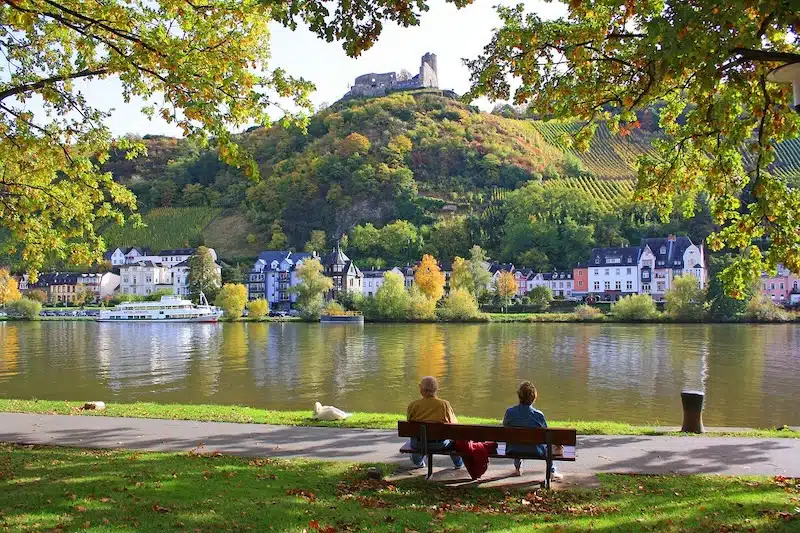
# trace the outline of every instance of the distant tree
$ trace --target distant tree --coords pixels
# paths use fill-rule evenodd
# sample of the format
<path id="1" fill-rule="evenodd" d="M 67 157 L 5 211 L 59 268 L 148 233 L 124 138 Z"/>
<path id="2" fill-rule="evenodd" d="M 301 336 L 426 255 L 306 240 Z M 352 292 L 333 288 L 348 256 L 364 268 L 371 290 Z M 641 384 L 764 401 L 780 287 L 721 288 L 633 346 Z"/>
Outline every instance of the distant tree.
<path id="1" fill-rule="evenodd" d="M 538 311 L 545 311 L 550 305 L 553 298 L 553 294 L 551 289 L 543 285 L 538 285 L 529 292 L 530 304 Z"/>
<path id="2" fill-rule="evenodd" d="M 267 248 L 271 250 L 285 250 L 288 244 L 288 239 L 282 228 L 280 221 L 276 220 L 271 224 L 271 237 L 269 242 Z"/>
<path id="3" fill-rule="evenodd" d="M 221 274 L 221 282 L 224 284 L 232 283 L 235 284 L 240 284 L 245 283 L 246 279 L 246 274 L 240 263 L 236 263 L 235 265 L 231 267 L 223 268 Z"/>
<path id="4" fill-rule="evenodd" d="M 476 300 L 480 301 L 482 296 L 488 291 L 491 280 L 491 275 L 487 269 L 488 259 L 483 249 L 479 245 L 475 245 L 471 248 L 470 255 L 470 270 L 473 286 L 473 290 Z"/>
<path id="5" fill-rule="evenodd" d="M 437 301 L 429 297 L 415 284 L 409 291 L 409 301 L 408 318 L 412 320 L 433 320 L 436 316 L 436 307 Z"/>
<path id="6" fill-rule="evenodd" d="M 375 296 L 375 301 L 378 315 L 381 319 L 398 321 L 407 319 L 410 302 L 409 294 L 405 289 L 405 281 L 403 275 L 393 272 L 386 272 L 384 276 L 382 285 L 378 290 Z"/>
<path id="7" fill-rule="evenodd" d="M 324 268 L 317 258 L 305 259 L 300 266 L 295 270 L 300 282 L 289 290 L 297 294 L 297 306 L 302 316 L 307 320 L 319 320 L 324 306 L 324 294 L 328 292 L 333 286 L 333 281 L 324 275 Z"/>
<path id="8" fill-rule="evenodd" d="M 472 279 L 472 275 L 470 267 L 470 261 L 466 260 L 461 257 L 455 257 L 453 264 L 453 269 L 450 280 L 451 290 L 458 288 L 474 293 L 474 284 Z"/>
<path id="9" fill-rule="evenodd" d="M 439 318 L 445 321 L 461 321 L 474 319 L 480 316 L 479 306 L 473 294 L 464 289 L 453 289 L 437 311 Z"/>
<path id="10" fill-rule="evenodd" d="M 236 319 L 240 318 L 247 304 L 248 292 L 247 287 L 242 284 L 229 283 L 224 285 L 219 292 L 214 303 L 223 310 L 225 316 L 229 318 Z"/>
<path id="11" fill-rule="evenodd" d="M 315 252 L 322 253 L 326 248 L 327 244 L 327 240 L 325 231 L 321 230 L 312 230 L 309 239 L 306 243 L 304 249 L 307 252 Z"/>
<path id="12" fill-rule="evenodd" d="M 346 314 L 346 309 L 338 302 L 334 300 L 327 302 L 322 312 L 323 315 L 336 316 L 340 316 Z"/>
<path id="13" fill-rule="evenodd" d="M 144 301 L 159 301 L 164 296 L 169 296 L 174 295 L 173 289 L 168 289 L 159 289 L 145 296 L 140 298 Z"/>
<path id="14" fill-rule="evenodd" d="M 517 283 L 513 274 L 506 271 L 501 271 L 495 281 L 495 294 L 503 310 L 510 305 L 511 301 L 517 290 Z"/>
<path id="15" fill-rule="evenodd" d="M 363 296 L 360 292 L 345 290 L 336 293 L 335 300 L 343 306 L 346 310 L 350 311 L 354 311 L 358 309 L 359 303 Z"/>
<path id="16" fill-rule="evenodd" d="M 411 76 L 410 72 L 406 69 L 401 69 L 397 76 L 397 80 L 400 81 L 406 81 L 410 80 L 412 76 Z"/>
<path id="17" fill-rule="evenodd" d="M 677 276 L 673 279 L 671 288 L 665 293 L 665 310 L 670 317 L 678 320 L 699 321 L 705 316 L 705 292 L 699 288 L 698 279 L 690 275 Z"/>
<path id="18" fill-rule="evenodd" d="M 263 298 L 259 298 L 248 303 L 247 306 L 248 312 L 248 316 L 253 319 L 258 320 L 266 316 L 269 310 L 269 305 L 267 301 Z"/>
<path id="19" fill-rule="evenodd" d="M 451 216 L 439 220 L 431 227 L 429 236 L 426 240 L 426 248 L 433 251 L 437 256 L 443 260 L 450 260 L 456 256 L 465 256 L 469 251 L 471 241 L 466 222 L 466 216 Z"/>
<path id="20" fill-rule="evenodd" d="M 783 322 L 790 321 L 791 317 L 787 311 L 778 305 L 764 292 L 756 291 L 747 304 L 745 313 L 746 319 L 757 322 Z"/>
<path id="21" fill-rule="evenodd" d="M 357 153 L 362 155 L 366 155 L 372 145 L 369 139 L 360 133 L 355 132 L 350 134 L 339 142 L 338 151 L 341 156 L 348 157 Z"/>
<path id="22" fill-rule="evenodd" d="M 38 320 L 42 305 L 40 302 L 23 297 L 11 302 L 7 306 L 11 312 L 28 320 Z"/>
<path id="23" fill-rule="evenodd" d="M 706 292 L 706 298 L 708 302 L 708 316 L 711 320 L 723 322 L 740 320 L 744 315 L 748 304 L 754 292 L 752 288 L 753 280 L 746 285 L 747 289 L 741 294 L 743 298 L 733 298 L 726 292 L 723 280 L 719 274 L 735 263 L 735 258 L 730 255 L 717 255 L 711 254 L 709 258 L 709 271 L 708 284 Z"/>
<path id="24" fill-rule="evenodd" d="M 432 299 L 434 302 L 438 302 L 442 297 L 444 292 L 445 276 L 441 271 L 435 258 L 431 255 L 425 254 L 422 258 L 420 264 L 415 267 L 415 284 L 427 297 Z"/>
<path id="25" fill-rule="evenodd" d="M 12 277 L 7 269 L 0 269 L 0 306 L 6 305 L 11 302 L 18 300 L 22 297 L 18 288 L 18 283 L 16 279 Z"/>
<path id="26" fill-rule="evenodd" d="M 41 304 L 45 304 L 47 301 L 47 296 L 46 292 L 40 289 L 34 289 L 27 292 L 26 297 L 32 300 L 40 302 Z"/>
<path id="27" fill-rule="evenodd" d="M 192 300 L 196 302 L 199 301 L 200 293 L 204 293 L 209 302 L 214 301 L 221 285 L 221 280 L 220 275 L 217 271 L 215 262 L 210 250 L 204 246 L 199 246 L 188 261 L 189 272 L 188 275 L 188 286 Z"/>
<path id="28" fill-rule="evenodd" d="M 624 296 L 617 302 L 611 306 L 611 313 L 616 319 L 626 321 L 642 321 L 651 320 L 659 316 L 655 303 L 648 294 Z"/>
<path id="29" fill-rule="evenodd" d="M 76 306 L 82 307 L 95 301 L 95 293 L 89 287 L 83 287 L 76 292 L 73 302 Z"/>
<path id="30" fill-rule="evenodd" d="M 527 266 L 538 272 L 546 272 L 552 270 L 553 268 L 546 254 L 538 249 L 532 249 L 518 255 L 517 258 L 518 264 Z"/>

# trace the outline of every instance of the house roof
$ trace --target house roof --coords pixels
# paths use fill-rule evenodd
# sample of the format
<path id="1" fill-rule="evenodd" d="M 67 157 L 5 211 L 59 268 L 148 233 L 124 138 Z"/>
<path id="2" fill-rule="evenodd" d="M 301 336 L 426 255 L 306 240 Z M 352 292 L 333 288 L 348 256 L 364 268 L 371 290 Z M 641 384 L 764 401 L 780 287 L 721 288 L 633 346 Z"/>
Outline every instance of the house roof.
<path id="1" fill-rule="evenodd" d="M 553 280 L 571 280 L 573 277 L 573 272 L 571 271 L 554 271 L 551 275 Z"/>
<path id="2" fill-rule="evenodd" d="M 595 248 L 592 250 L 588 266 L 592 267 L 603 266 L 616 266 L 637 265 L 641 249 L 638 247 L 611 247 L 609 248 Z"/>
<path id="3" fill-rule="evenodd" d="M 656 259 L 656 268 L 683 268 L 683 254 L 693 243 L 687 236 L 671 237 L 662 238 L 652 238 L 642 239 L 641 244 L 641 248 L 649 247 Z"/>
<path id="4" fill-rule="evenodd" d="M 123 265 L 120 265 L 120 269 L 124 268 L 128 268 L 137 266 L 152 267 L 161 267 L 162 265 L 161 263 L 157 263 L 149 260 L 141 260 L 143 261 L 138 261 L 131 263 L 127 263 Z"/>
<path id="5" fill-rule="evenodd" d="M 271 271 L 271 264 L 276 260 L 279 264 L 285 260 L 291 261 L 293 269 L 297 262 L 301 261 L 308 258 L 314 257 L 314 253 L 300 252 L 295 252 L 283 250 L 272 250 L 268 251 L 263 251 L 260 253 L 256 262 L 263 261 L 265 265 L 264 270 Z M 253 270 L 257 267 L 254 265 Z"/>
<path id="6" fill-rule="evenodd" d="M 52 285 L 72 285 L 76 284 L 81 275 L 80 273 L 58 272 L 52 272 L 48 273 L 44 273 L 40 274 L 36 283 L 30 285 L 30 287 L 35 288 L 48 287 Z"/>
<path id="7" fill-rule="evenodd" d="M 374 269 L 370 270 L 366 270 L 362 272 L 365 278 L 382 278 L 386 272 L 388 272 L 391 270 Z"/>
<path id="8" fill-rule="evenodd" d="M 181 248 L 177 249 L 167 249 L 159 251 L 156 255 L 165 256 L 174 256 L 189 255 L 193 255 L 195 251 L 195 248 Z"/>
<path id="9" fill-rule="evenodd" d="M 514 268 L 513 264 L 509 263 L 505 264 L 499 263 L 492 263 L 488 269 L 491 274 L 495 274 L 496 272 L 501 271 L 514 272 Z"/>

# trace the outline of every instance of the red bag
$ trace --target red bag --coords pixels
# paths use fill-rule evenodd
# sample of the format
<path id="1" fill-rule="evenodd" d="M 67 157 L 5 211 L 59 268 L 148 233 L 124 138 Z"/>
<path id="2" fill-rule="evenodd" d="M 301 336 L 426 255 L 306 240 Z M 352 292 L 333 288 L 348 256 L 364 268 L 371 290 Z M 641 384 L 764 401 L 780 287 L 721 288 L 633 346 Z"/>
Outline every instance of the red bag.
<path id="1" fill-rule="evenodd" d="M 472 480 L 480 478 L 485 473 L 488 468 L 489 462 L 489 455 L 497 451 L 497 442 L 477 442 L 462 440 L 455 441 L 455 449 L 460 455 L 464 461 L 465 466 Z"/>

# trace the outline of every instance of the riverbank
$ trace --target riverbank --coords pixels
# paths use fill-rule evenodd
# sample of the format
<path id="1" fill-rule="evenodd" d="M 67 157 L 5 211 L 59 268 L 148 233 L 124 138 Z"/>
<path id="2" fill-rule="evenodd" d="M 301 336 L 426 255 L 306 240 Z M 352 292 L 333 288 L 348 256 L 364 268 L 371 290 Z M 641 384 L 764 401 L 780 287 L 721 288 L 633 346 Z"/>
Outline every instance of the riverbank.
<path id="1" fill-rule="evenodd" d="M 65 401 L 4 399 L 0 398 L 0 412 L 20 413 L 123 417 L 153 419 L 210 421 L 295 426 L 373 429 L 396 429 L 398 420 L 405 420 L 405 414 L 379 413 L 353 413 L 351 417 L 343 421 L 331 422 L 311 420 L 311 411 L 276 411 L 243 406 L 215 405 L 165 404 L 143 402 L 124 404 L 106 402 L 107 407 L 104 411 L 82 410 L 83 402 Z M 637 426 L 623 423 L 606 421 L 553 421 L 549 422 L 551 426 L 573 427 L 582 435 L 647 435 L 652 436 L 675 435 L 687 435 L 671 429 L 657 426 Z M 726 429 L 718 430 L 712 429 L 703 436 L 731 436 L 773 438 L 800 438 L 800 431 L 789 429 Z M 499 425 L 503 422 L 499 419 L 459 416 L 459 422 L 467 424 Z"/>
<path id="2" fill-rule="evenodd" d="M 387 480 L 367 480 L 368 468 L 375 467 L 383 474 L 391 473 L 393 466 L 318 461 L 238 458 L 214 453 L 159 453 L 0 445 L 0 528 L 31 531 L 65 530 L 212 531 L 228 530 L 327 531 L 425 532 L 430 531 L 530 531 L 531 527 L 550 532 L 570 530 L 667 531 L 729 531 L 743 527 L 758 531 L 792 531 L 800 516 L 794 509 L 800 489 L 796 479 L 758 477 L 598 475 L 596 489 L 542 491 L 527 487 L 494 490 L 465 487 L 450 489 L 423 481 L 418 477 Z"/>

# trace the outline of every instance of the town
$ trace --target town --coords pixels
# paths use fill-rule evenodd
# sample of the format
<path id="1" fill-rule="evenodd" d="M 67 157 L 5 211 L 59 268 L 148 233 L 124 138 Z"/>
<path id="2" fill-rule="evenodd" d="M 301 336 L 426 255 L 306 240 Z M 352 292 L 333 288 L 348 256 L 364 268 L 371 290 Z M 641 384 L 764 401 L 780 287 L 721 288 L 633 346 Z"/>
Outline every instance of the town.
<path id="1" fill-rule="evenodd" d="M 663 301 L 676 276 L 694 276 L 700 289 L 706 288 L 709 274 L 703 244 L 694 244 L 688 236 L 670 236 L 644 239 L 638 246 L 593 249 L 587 260 L 568 271 L 539 272 L 509 263 L 486 262 L 482 265 L 490 275 L 485 291 L 492 292 L 500 275 L 505 272 L 512 274 L 516 285 L 515 298 L 521 300 L 537 287 L 548 287 L 554 299 L 590 303 L 615 301 L 627 295 L 648 294 L 657 302 Z M 24 295 L 38 290 L 45 294 L 44 303 L 63 306 L 107 303 L 116 297 L 143 297 L 166 294 L 189 297 L 189 260 L 195 252 L 194 248 L 170 249 L 155 252 L 143 247 L 116 248 L 105 254 L 107 272 L 47 272 L 40 274 L 36 282 L 28 283 L 27 275 L 18 275 L 19 289 Z M 407 264 L 385 269 L 361 270 L 337 244 L 329 253 L 268 250 L 260 253 L 251 270 L 245 274 L 248 300 L 265 299 L 271 311 L 290 313 L 297 299 L 295 288 L 300 282 L 295 270 L 307 259 L 316 258 L 323 264 L 325 275 L 334 282 L 325 299 L 332 300 L 342 293 L 356 293 L 373 298 L 382 285 L 386 272 L 402 275 L 407 290 L 413 286 L 416 265 Z M 764 273 L 759 282 L 762 293 L 777 304 L 790 307 L 800 304 L 800 277 L 781 266 L 774 277 Z M 440 262 L 439 267 L 444 277 L 444 293 L 449 294 L 453 262 Z M 216 271 L 219 276 L 223 268 L 214 249 L 208 249 L 213 258 Z"/>

